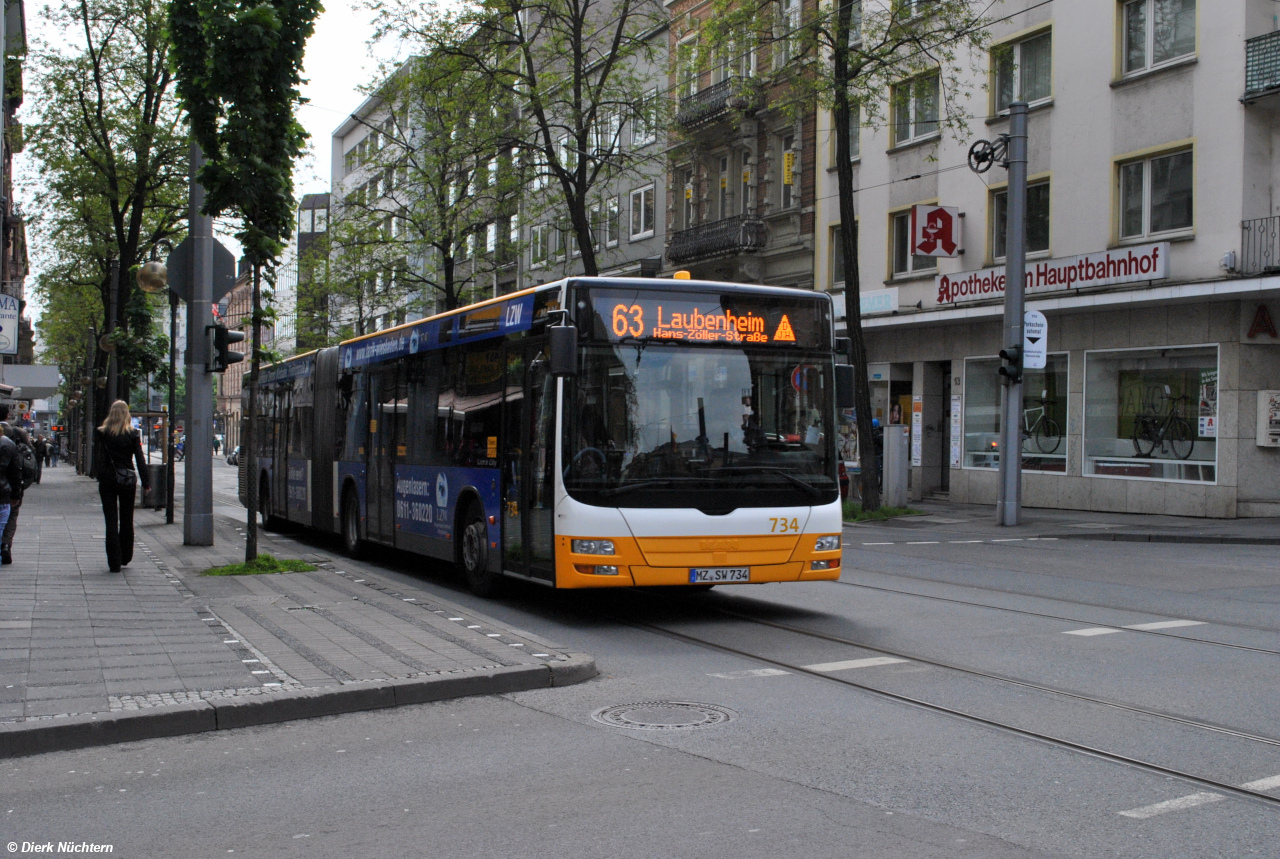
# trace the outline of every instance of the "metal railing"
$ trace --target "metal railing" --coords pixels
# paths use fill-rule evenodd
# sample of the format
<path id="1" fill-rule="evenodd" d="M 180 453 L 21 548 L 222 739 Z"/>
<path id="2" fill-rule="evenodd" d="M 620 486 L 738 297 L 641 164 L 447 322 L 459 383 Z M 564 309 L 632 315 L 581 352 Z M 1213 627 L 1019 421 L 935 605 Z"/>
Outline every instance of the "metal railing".
<path id="1" fill-rule="evenodd" d="M 670 261 L 677 263 L 689 262 L 732 253 L 750 253 L 763 249 L 766 239 L 766 230 L 763 221 L 751 216 L 741 215 L 695 226 L 672 234 L 667 247 L 667 256 Z"/>
<path id="2" fill-rule="evenodd" d="M 681 98 L 679 108 L 676 115 L 676 122 L 683 127 L 688 128 L 702 124 L 718 116 L 729 109 L 746 109 L 758 103 L 758 91 L 753 87 L 749 78 L 729 77 L 692 95 Z"/>
<path id="3" fill-rule="evenodd" d="M 1280 87 L 1280 31 L 1276 31 L 1246 40 L 1245 99 Z"/>
<path id="4" fill-rule="evenodd" d="M 1242 221 L 1241 258 L 1239 262 L 1239 271 L 1243 274 L 1258 274 L 1272 272 L 1280 272 L 1280 215 Z"/>

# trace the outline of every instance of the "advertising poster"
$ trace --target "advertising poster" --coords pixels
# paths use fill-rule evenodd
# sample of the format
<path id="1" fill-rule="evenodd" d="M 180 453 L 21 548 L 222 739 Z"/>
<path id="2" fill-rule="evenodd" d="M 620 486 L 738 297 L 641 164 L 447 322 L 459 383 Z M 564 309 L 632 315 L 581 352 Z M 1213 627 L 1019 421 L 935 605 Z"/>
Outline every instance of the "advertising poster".
<path id="1" fill-rule="evenodd" d="M 0 354 L 7 355 L 16 355 L 18 351 L 19 318 L 20 308 L 18 298 L 5 294 L 0 294 Z"/>
<path id="2" fill-rule="evenodd" d="M 838 434 L 838 455 L 845 464 L 847 470 L 853 471 L 859 468 L 858 444 L 859 440 L 856 424 L 856 413 L 854 409 L 844 409 L 840 411 Z"/>
<path id="3" fill-rule="evenodd" d="M 1217 431 L 1218 376 L 1217 368 L 1200 370 L 1199 407 L 1199 423 L 1198 432 L 1199 436 L 1209 438 L 1216 437 Z"/>
<path id="4" fill-rule="evenodd" d="M 961 464 L 962 438 L 962 396 L 954 393 L 951 398 L 950 427 L 950 467 L 959 468 Z"/>
<path id="5" fill-rule="evenodd" d="M 920 394 L 912 397 L 911 433 L 911 465 L 916 468 L 922 465 L 923 406 L 923 398 Z"/>

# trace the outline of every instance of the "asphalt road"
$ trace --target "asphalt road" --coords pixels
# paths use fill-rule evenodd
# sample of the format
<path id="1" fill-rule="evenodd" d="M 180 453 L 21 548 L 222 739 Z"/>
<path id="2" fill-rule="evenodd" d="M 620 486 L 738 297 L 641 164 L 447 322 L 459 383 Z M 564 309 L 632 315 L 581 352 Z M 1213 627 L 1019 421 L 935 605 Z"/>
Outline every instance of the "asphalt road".
<path id="1" fill-rule="evenodd" d="M 848 528 L 842 582 L 719 588 L 709 594 L 557 593 L 519 586 L 497 601 L 471 598 L 445 570 L 405 557 L 386 558 L 385 573 L 400 588 L 433 593 L 596 658 L 602 677 L 577 686 L 21 759 L 6 763 L 1 842 L 77 840 L 115 845 L 115 855 L 653 857 L 1280 856 L 1280 571 L 1272 547 L 1180 545 L 1079 540 L 963 543 L 952 529 Z M 726 720 L 709 727 L 641 730 L 592 718 L 606 708 L 640 702 L 696 702 Z M 233 513 L 234 471 L 218 462 L 216 512 Z M 632 708 L 628 717 L 661 722 L 677 711 Z"/>

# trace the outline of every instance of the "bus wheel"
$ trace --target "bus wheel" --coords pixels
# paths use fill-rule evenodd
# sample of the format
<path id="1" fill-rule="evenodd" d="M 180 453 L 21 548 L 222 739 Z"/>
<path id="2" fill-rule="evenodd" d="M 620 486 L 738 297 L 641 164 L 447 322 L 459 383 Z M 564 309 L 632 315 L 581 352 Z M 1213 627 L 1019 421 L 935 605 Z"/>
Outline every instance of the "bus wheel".
<path id="1" fill-rule="evenodd" d="M 342 521 L 342 535 L 344 550 L 348 557 L 358 560 L 363 554 L 364 544 L 360 537 L 359 522 L 359 508 L 358 501 L 354 492 L 348 491 L 344 497 Z"/>
<path id="2" fill-rule="evenodd" d="M 501 575 L 488 570 L 488 531 L 481 512 L 473 505 L 466 515 L 461 533 L 459 552 L 462 569 L 469 589 L 476 595 L 482 597 L 491 597 L 498 593 L 501 583 Z"/>

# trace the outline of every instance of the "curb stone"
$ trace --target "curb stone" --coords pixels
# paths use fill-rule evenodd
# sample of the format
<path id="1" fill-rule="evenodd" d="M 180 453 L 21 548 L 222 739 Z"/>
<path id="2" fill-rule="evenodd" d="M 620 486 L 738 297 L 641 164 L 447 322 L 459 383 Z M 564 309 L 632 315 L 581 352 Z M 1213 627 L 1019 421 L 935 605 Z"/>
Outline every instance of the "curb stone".
<path id="1" fill-rule="evenodd" d="M 0 759 L 4 759 L 136 741 L 255 726 L 295 720 L 389 708 L 478 695 L 492 695 L 571 685 L 596 677 L 598 671 L 593 657 L 572 653 L 546 664 L 490 668 L 459 674 L 355 683 L 342 686 L 310 688 L 236 699 L 217 699 L 130 711 L 80 715 L 46 720 L 0 724 Z"/>

